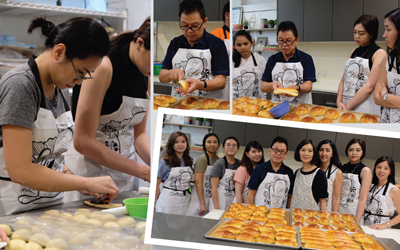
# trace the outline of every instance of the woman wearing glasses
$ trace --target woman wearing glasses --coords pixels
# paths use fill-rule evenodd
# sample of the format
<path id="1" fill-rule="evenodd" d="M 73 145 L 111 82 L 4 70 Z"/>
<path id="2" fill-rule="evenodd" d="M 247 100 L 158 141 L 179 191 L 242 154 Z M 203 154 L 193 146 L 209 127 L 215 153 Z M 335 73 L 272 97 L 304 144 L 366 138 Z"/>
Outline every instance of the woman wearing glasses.
<path id="1" fill-rule="evenodd" d="M 201 1 L 183 0 L 180 5 L 179 14 L 180 27 L 184 34 L 172 40 L 168 48 L 159 76 L 160 82 L 168 83 L 172 81 L 172 96 L 179 96 L 187 94 L 217 98 L 222 98 L 224 89 L 229 92 L 229 86 L 225 87 L 226 83 L 226 76 L 229 75 L 229 63 L 227 51 L 223 41 L 205 31 L 205 27 L 208 19 L 206 18 L 204 7 Z M 185 92 L 179 88 L 178 81 L 182 79 L 189 83 L 189 89 Z"/>
<path id="2" fill-rule="evenodd" d="M 351 52 L 350 58 L 347 60 L 344 73 L 339 85 L 337 101 L 337 106 L 339 109 L 352 110 L 365 113 L 380 114 L 380 107 L 375 104 L 373 91 L 374 91 L 376 82 L 378 78 L 382 61 L 386 54 L 384 50 L 379 47 L 375 42 L 378 32 L 379 22 L 376 16 L 368 15 L 362 15 L 354 23 L 354 39 L 359 47 Z"/>
<path id="3" fill-rule="evenodd" d="M 75 122 L 74 148 L 67 153 L 66 161 L 71 167 L 73 171 L 85 176 L 95 176 L 110 175 L 121 191 L 127 191 L 137 189 L 139 184 L 134 181 L 135 176 L 146 181 L 150 182 L 150 141 L 146 132 L 147 112 L 149 104 L 147 89 L 148 89 L 148 82 L 147 78 L 150 74 L 150 16 L 138 29 L 132 32 L 123 33 L 111 40 L 111 49 L 109 55 L 104 58 L 97 71 L 93 75 L 94 79 L 86 81 L 82 88 L 74 88 L 73 105 L 76 109 Z M 82 198 L 78 192 L 67 194 L 68 201 Z M 136 152 L 145 163 L 138 162 L 136 156 Z"/>
<path id="4" fill-rule="evenodd" d="M 215 209 L 221 209 L 225 210 L 232 202 L 235 196 L 235 191 L 233 181 L 234 175 L 236 170 L 239 166 L 239 160 L 235 158 L 235 155 L 239 149 L 239 141 L 234 137 L 233 136 L 226 138 L 223 142 L 223 148 L 226 155 L 222 158 L 216 161 L 211 171 L 211 201 L 209 207 L 210 212 Z"/>
<path id="5" fill-rule="evenodd" d="M 277 41 L 279 46 L 280 52 L 269 57 L 262 79 L 261 91 L 268 93 L 273 91 L 278 88 L 291 88 L 299 91 L 298 97 L 291 97 L 284 95 L 272 95 L 272 100 L 281 102 L 289 100 L 288 101 L 294 104 L 301 103 L 307 103 L 312 104 L 312 95 L 311 97 L 312 83 L 316 81 L 315 72 L 315 68 L 312 57 L 296 48 L 300 39 L 298 36 L 297 29 L 294 23 L 290 21 L 284 21 L 279 24 L 277 30 Z"/>
<path id="6" fill-rule="evenodd" d="M 118 189 L 115 184 L 109 176 L 86 178 L 73 174 L 64 161 L 64 154 L 69 148 L 72 141 L 74 126 L 71 113 L 67 102 L 60 89 L 70 88 L 77 84 L 81 84 L 83 78 L 96 70 L 109 49 L 109 41 L 106 31 L 97 21 L 89 18 L 73 18 L 57 26 L 43 18 L 36 18 L 31 22 L 28 33 L 40 27 L 45 39 L 46 50 L 37 57 L 32 56 L 26 64 L 19 66 L 5 74 L 0 81 L 0 208 L 0 214 L 8 214 L 63 203 L 63 191 L 81 190 L 80 192 L 100 198 L 100 192 L 106 198 L 111 199 L 117 195 Z"/>

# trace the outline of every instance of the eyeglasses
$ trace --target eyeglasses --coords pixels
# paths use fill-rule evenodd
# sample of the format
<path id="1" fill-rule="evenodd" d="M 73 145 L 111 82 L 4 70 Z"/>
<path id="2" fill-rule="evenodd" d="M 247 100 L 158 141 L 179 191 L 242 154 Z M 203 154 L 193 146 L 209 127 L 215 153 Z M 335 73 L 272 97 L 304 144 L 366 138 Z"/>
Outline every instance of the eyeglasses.
<path id="1" fill-rule="evenodd" d="M 93 78 L 90 73 L 91 72 L 87 72 L 89 75 L 89 77 L 79 75 L 74 65 L 72 60 L 70 60 L 74 70 L 76 74 L 76 78 L 72 80 L 74 81 L 78 80 L 82 80 L 93 79 Z"/>
<path id="2" fill-rule="evenodd" d="M 296 39 L 292 41 L 289 41 L 277 40 L 277 43 L 280 45 L 287 44 L 289 46 L 293 44 L 296 40 Z"/>
<path id="3" fill-rule="evenodd" d="M 228 143 L 224 145 L 228 148 L 237 148 L 238 145 L 236 144 L 230 144 Z"/>
<path id="4" fill-rule="evenodd" d="M 287 152 L 283 150 L 279 150 L 275 148 L 270 147 L 272 148 L 271 149 L 274 153 L 278 154 L 278 153 L 282 155 L 285 155 L 286 153 Z"/>
<path id="5" fill-rule="evenodd" d="M 202 26 L 204 22 L 204 20 L 200 26 L 188 27 L 190 26 L 182 26 L 179 24 L 181 30 L 188 31 L 190 28 L 192 31 L 196 31 L 200 30 L 201 26 Z"/>

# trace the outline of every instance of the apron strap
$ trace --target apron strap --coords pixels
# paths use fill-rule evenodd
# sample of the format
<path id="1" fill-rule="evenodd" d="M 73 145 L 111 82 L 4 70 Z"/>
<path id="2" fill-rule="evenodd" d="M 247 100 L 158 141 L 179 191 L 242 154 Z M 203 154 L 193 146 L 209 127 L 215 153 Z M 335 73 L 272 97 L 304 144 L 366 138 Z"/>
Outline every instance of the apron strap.
<path id="1" fill-rule="evenodd" d="M 383 196 L 385 196 L 389 186 L 389 181 L 384 185 L 386 185 L 384 191 L 383 192 Z"/>
<path id="2" fill-rule="evenodd" d="M 388 215 L 374 214 L 369 211 L 367 211 L 366 209 L 364 213 L 368 215 L 364 218 L 366 218 L 370 216 L 386 217 L 388 217 L 390 218 L 391 216 Z"/>
<path id="3" fill-rule="evenodd" d="M 180 192 L 184 192 L 183 193 L 186 197 L 187 194 L 191 194 L 191 193 L 190 189 L 183 190 L 179 190 L 164 186 L 163 187 L 163 188 L 176 191 Z"/>
<path id="4" fill-rule="evenodd" d="M 223 29 L 225 39 L 228 39 L 227 36 L 226 32 L 229 32 L 229 28 L 225 25 L 221 28 Z"/>
<path id="5" fill-rule="evenodd" d="M 208 156 L 207 152 L 205 153 L 207 160 L 207 166 L 211 165 L 210 164 L 209 156 Z"/>
<path id="6" fill-rule="evenodd" d="M 41 98 L 40 107 L 45 108 L 46 108 L 45 97 L 43 88 L 41 83 L 39 71 L 37 65 L 35 61 L 36 56 L 34 56 L 32 55 L 29 59 L 28 64 L 31 69 L 31 70 L 35 77 L 36 83 L 40 90 L 41 96 Z"/>
<path id="7" fill-rule="evenodd" d="M 251 53 L 251 57 L 252 55 L 253 62 L 256 67 L 258 66 L 255 58 L 252 52 Z"/>
<path id="8" fill-rule="evenodd" d="M 5 177 L 0 177 L 0 180 L 4 181 L 8 181 L 12 182 L 13 181 L 9 178 Z"/>

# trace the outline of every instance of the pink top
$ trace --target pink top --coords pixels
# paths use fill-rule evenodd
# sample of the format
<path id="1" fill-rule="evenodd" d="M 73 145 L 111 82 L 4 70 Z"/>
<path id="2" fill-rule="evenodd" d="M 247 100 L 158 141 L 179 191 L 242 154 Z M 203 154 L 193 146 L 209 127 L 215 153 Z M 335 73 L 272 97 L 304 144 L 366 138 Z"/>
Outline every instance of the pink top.
<path id="1" fill-rule="evenodd" d="M 248 183 L 250 178 L 250 175 L 249 175 L 245 166 L 240 166 L 236 171 L 234 177 L 233 183 L 237 182 L 245 186 L 247 186 Z"/>

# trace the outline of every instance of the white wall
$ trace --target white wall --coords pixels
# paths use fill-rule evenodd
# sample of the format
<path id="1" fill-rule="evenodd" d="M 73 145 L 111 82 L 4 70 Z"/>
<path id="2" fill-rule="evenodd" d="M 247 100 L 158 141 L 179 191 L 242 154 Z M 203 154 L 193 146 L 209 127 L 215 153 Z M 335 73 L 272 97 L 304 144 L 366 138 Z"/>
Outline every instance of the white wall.
<path id="1" fill-rule="evenodd" d="M 128 20 L 128 30 L 130 30 L 137 29 L 143 22 L 147 17 L 151 15 L 151 8 L 150 10 L 151 5 L 151 1 L 135 0 L 126 0 L 126 5 L 128 17 L 127 22 Z"/>

